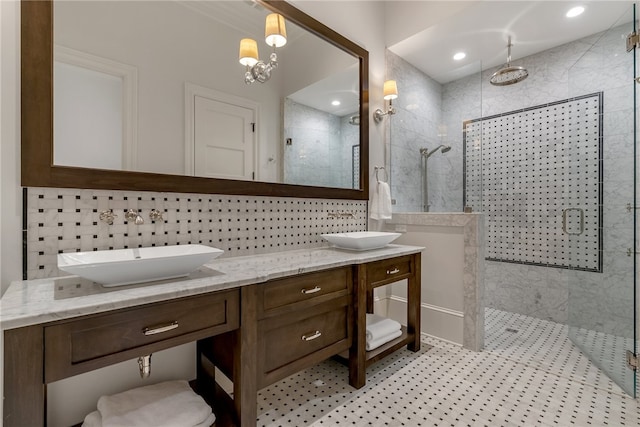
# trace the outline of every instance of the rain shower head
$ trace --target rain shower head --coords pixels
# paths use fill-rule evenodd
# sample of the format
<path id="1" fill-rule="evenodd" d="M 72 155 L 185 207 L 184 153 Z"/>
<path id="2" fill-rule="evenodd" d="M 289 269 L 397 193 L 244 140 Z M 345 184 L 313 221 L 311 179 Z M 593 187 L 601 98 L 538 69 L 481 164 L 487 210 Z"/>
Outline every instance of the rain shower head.
<path id="1" fill-rule="evenodd" d="M 528 77 L 528 71 L 524 67 L 516 66 L 511 66 L 511 49 L 512 45 L 510 35 L 508 38 L 508 51 L 507 64 L 492 75 L 490 79 L 490 84 L 498 86 L 505 86 L 514 84 L 520 82 Z"/>
<path id="2" fill-rule="evenodd" d="M 350 117 L 348 123 L 352 125 L 360 125 L 360 115 L 358 114 Z"/>
<path id="3" fill-rule="evenodd" d="M 426 148 L 421 148 L 420 150 L 420 154 L 428 159 L 431 156 L 436 152 L 441 149 L 441 153 L 445 153 L 451 150 L 451 146 L 445 145 L 442 144 L 430 151 Z"/>

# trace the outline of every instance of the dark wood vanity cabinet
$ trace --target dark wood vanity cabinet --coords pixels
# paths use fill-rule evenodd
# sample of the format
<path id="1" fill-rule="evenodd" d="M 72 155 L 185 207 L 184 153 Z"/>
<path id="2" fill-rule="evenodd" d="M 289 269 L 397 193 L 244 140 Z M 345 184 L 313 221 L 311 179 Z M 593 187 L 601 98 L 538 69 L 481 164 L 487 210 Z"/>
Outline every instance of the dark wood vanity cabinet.
<path id="1" fill-rule="evenodd" d="M 352 267 L 345 267 L 274 280 L 261 284 L 253 285 L 242 290 L 255 302 L 256 359 L 256 387 L 260 389 L 343 351 L 351 346 L 352 304 L 351 294 L 352 286 Z M 225 334 L 203 341 L 200 346 L 202 354 L 232 379 L 238 374 L 233 370 L 241 364 L 229 357 L 229 349 L 236 345 L 238 337 L 233 334 Z"/>
<path id="2" fill-rule="evenodd" d="M 44 426 L 46 414 L 45 408 L 46 384 L 51 382 L 186 343 L 239 328 L 240 309 L 239 302 L 240 289 L 232 289 L 118 310 L 4 331 L 4 389 L 3 426 Z"/>
<path id="3" fill-rule="evenodd" d="M 333 356 L 342 354 L 349 365 L 349 383 L 358 389 L 366 383 L 366 366 L 405 346 L 414 351 L 420 348 L 420 252 L 406 255 L 276 279 L 270 281 L 91 315 L 8 330 L 4 330 L 4 426 L 37 426 L 45 424 L 46 383 L 188 342 L 197 341 L 197 377 L 192 386 L 213 406 L 217 416 L 216 427 L 231 425 L 256 426 L 258 390 Z M 373 288 L 402 280 L 407 280 L 407 319 L 402 336 L 371 352 L 366 352 L 366 312 L 373 312 Z M 226 395 L 215 381 L 216 366 L 233 381 L 233 398 Z"/>
<path id="4" fill-rule="evenodd" d="M 239 328 L 239 290 L 233 290 L 220 292 L 137 308 L 61 322 L 44 328 L 45 373 L 45 382 L 48 383 L 119 362 L 235 329 Z"/>
<path id="5" fill-rule="evenodd" d="M 259 286 L 258 295 L 258 388 L 264 387 L 349 348 L 351 341 L 351 298 L 352 280 L 351 267 L 318 272 L 284 279 L 275 280 Z"/>

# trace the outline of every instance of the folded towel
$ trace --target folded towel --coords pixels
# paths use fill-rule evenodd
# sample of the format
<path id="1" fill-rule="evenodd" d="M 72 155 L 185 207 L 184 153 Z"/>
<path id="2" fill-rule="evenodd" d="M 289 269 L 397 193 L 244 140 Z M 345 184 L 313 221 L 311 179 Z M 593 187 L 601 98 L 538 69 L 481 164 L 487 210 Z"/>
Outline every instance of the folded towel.
<path id="1" fill-rule="evenodd" d="M 366 313 L 366 337 L 367 341 L 377 341 L 377 340 L 401 329 L 401 324 L 394 320 L 370 313 Z"/>
<path id="2" fill-rule="evenodd" d="M 382 345 L 401 336 L 402 335 L 402 331 L 400 330 L 396 330 L 398 331 L 393 332 L 388 335 L 381 337 L 377 340 L 367 341 L 366 344 L 366 350 L 369 351 L 373 350 Z"/>
<path id="3" fill-rule="evenodd" d="M 86 416 L 82 425 L 82 427 L 103 427 L 102 418 L 99 411 L 94 411 Z M 216 417 L 212 412 L 207 419 L 201 423 L 192 427 L 210 427 L 214 424 Z"/>
<path id="4" fill-rule="evenodd" d="M 194 426 L 195 427 L 211 427 L 215 422 L 216 418 L 214 414 L 212 413 L 210 413 L 209 417 L 204 421 L 201 423 Z"/>
<path id="5" fill-rule="evenodd" d="M 372 196 L 370 218 L 375 220 L 392 219 L 392 209 L 389 183 L 378 181 L 376 188 Z"/>
<path id="6" fill-rule="evenodd" d="M 188 427 L 206 425 L 212 414 L 211 409 L 202 398 L 193 391 L 186 381 L 169 381 L 153 385 L 136 388 L 114 395 L 100 397 L 97 406 L 101 416 L 103 427 L 128 427 L 141 426 L 168 427 L 183 426 Z"/>
<path id="7" fill-rule="evenodd" d="M 94 411 L 87 415 L 84 420 L 82 427 L 102 427 L 102 418 L 99 411 Z"/>

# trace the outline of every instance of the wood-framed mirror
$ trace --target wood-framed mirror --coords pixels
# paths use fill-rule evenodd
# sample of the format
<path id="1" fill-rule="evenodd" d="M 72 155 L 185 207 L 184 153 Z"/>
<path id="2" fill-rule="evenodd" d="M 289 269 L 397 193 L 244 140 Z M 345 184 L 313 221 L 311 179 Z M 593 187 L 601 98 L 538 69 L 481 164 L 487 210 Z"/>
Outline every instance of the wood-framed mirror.
<path id="1" fill-rule="evenodd" d="M 357 89 L 359 100 L 356 120 L 351 120 L 351 125 L 359 125 L 358 144 L 348 147 L 353 154 L 351 175 L 356 188 L 340 188 L 332 186 L 302 185 L 277 182 L 225 179 L 162 173 L 60 165 L 54 161 L 54 1 L 22 1 L 21 8 L 21 77 L 22 186 L 29 187 L 79 188 L 212 194 L 222 194 L 364 200 L 368 199 L 368 127 L 369 123 L 368 88 L 368 52 L 364 49 L 284 1 L 274 0 L 256 0 L 260 7 L 281 14 L 287 21 L 327 42 L 354 58 L 359 78 Z M 277 144 L 286 144 L 284 135 Z M 239 70 L 238 75 L 242 79 L 243 70 Z"/>

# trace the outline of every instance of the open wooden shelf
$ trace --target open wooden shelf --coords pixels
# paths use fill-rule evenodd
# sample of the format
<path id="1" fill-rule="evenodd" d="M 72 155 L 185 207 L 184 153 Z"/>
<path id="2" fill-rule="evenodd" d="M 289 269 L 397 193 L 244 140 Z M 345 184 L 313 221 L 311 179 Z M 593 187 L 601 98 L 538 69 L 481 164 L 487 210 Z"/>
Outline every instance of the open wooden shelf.
<path id="1" fill-rule="evenodd" d="M 408 332 L 406 326 L 401 326 L 402 334 L 401 336 L 371 351 L 366 351 L 366 367 L 384 358 L 392 353 L 413 342 L 413 337 Z M 348 366 L 349 360 L 349 353 L 348 350 L 342 352 L 335 357 L 336 360 Z"/>
<path id="2" fill-rule="evenodd" d="M 232 411 L 233 406 L 233 402 L 230 396 L 216 383 L 212 384 L 206 380 L 201 380 L 199 387 L 197 380 L 190 381 L 189 384 L 194 391 L 198 394 L 211 406 L 216 418 L 215 423 L 210 427 L 235 427 L 239 424 L 235 422 Z M 74 427 L 82 427 L 82 422 L 71 426 Z"/>

